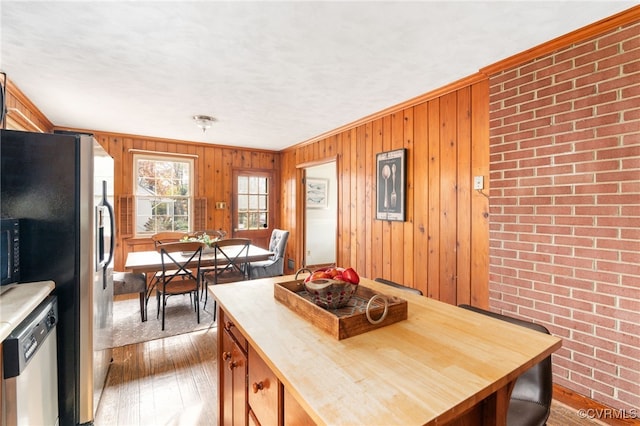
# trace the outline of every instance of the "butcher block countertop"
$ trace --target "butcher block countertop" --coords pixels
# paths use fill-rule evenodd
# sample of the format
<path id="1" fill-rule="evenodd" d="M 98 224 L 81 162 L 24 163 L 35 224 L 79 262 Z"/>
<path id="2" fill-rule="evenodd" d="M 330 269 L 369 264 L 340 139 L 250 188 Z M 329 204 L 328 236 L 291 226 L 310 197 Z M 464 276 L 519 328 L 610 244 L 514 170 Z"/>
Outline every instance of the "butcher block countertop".
<path id="1" fill-rule="evenodd" d="M 17 326 L 54 290 L 55 286 L 54 281 L 42 281 L 38 282 L 15 284 L 11 284 L 2 288 L 3 293 L 0 296 L 0 342 L 4 340 L 13 330 Z"/>
<path id="2" fill-rule="evenodd" d="M 561 339 L 384 285 L 367 279 L 362 279 L 360 284 L 382 293 L 399 297 L 408 301 L 408 319 L 340 341 L 306 321 L 274 298 L 274 283 L 294 280 L 293 275 L 208 287 L 221 307 L 296 400 L 318 424 L 339 425 L 404 425 L 439 424 L 456 418 L 495 392 L 505 388 L 523 372 L 551 354 L 561 346 Z"/>

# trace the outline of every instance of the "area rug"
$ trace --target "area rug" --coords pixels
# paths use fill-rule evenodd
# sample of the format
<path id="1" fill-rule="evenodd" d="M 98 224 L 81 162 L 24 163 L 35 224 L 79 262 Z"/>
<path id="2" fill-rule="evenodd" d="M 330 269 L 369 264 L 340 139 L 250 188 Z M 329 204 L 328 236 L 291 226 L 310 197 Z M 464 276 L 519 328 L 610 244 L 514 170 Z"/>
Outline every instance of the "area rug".
<path id="1" fill-rule="evenodd" d="M 204 302 L 200 303 L 200 324 L 197 323 L 196 315 L 188 295 L 173 296 L 168 299 L 165 314 L 165 331 L 161 330 L 161 316 L 156 319 L 156 298 L 150 298 L 148 306 L 148 321 L 141 322 L 139 299 L 136 293 L 136 296 L 122 295 L 114 297 L 113 316 L 114 333 L 113 338 L 113 347 L 118 347 L 177 335 L 208 328 L 215 326 L 213 319 L 213 303 L 210 299 L 203 310 Z"/>

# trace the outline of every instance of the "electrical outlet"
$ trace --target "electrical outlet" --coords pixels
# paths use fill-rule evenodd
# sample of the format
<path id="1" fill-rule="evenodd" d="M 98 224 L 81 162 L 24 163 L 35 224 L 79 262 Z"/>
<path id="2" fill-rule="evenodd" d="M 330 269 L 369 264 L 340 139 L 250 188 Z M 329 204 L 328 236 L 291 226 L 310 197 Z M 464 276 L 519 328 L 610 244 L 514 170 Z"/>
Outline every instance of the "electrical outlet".
<path id="1" fill-rule="evenodd" d="M 473 187 L 474 190 L 480 190 L 484 189 L 484 177 L 482 176 L 474 176 Z"/>

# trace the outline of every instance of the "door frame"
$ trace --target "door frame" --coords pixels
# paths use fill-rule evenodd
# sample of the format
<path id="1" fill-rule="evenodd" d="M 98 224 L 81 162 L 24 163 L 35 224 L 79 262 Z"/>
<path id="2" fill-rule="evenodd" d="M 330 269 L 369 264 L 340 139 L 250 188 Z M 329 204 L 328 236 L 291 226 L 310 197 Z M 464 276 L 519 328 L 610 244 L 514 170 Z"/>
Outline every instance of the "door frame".
<path id="1" fill-rule="evenodd" d="M 296 205 L 297 209 L 296 216 L 296 223 L 301 224 L 298 228 L 302 232 L 298 232 L 296 236 L 296 244 L 297 250 L 296 257 L 301 260 L 301 264 L 306 265 L 306 205 L 305 188 L 306 170 L 307 168 L 334 162 L 336 166 L 336 193 L 338 204 L 340 206 L 340 180 L 337 175 L 339 169 L 338 164 L 339 159 L 337 155 L 336 156 L 328 157 L 318 160 L 296 164 L 296 188 L 296 193 L 301 195 L 296 198 Z M 335 263 L 338 264 L 338 232 L 340 228 L 340 215 L 336 213 L 336 233 L 334 237 L 336 244 Z"/>

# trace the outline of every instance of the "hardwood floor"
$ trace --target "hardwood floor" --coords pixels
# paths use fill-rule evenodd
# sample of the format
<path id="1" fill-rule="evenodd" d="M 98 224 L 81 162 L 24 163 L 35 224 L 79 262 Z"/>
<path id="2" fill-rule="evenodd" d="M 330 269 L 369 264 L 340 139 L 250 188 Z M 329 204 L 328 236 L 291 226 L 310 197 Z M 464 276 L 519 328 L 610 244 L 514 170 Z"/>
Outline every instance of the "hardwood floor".
<path id="1" fill-rule="evenodd" d="M 94 423 L 95 426 L 136 426 L 159 425 L 193 426 L 218 425 L 217 414 L 216 338 L 217 328 L 209 329 L 122 347 L 114 349 L 114 358 Z M 578 418 L 578 410 L 554 400 L 547 426 L 569 426 L 600 425 L 605 424 L 594 420 L 582 419 Z"/>
<path id="2" fill-rule="evenodd" d="M 217 417 L 216 334 L 216 328 L 209 329 L 122 347 L 114 349 L 114 359 L 108 375 L 105 389 L 94 422 L 95 426 L 191 425 L 217 425 Z"/>

